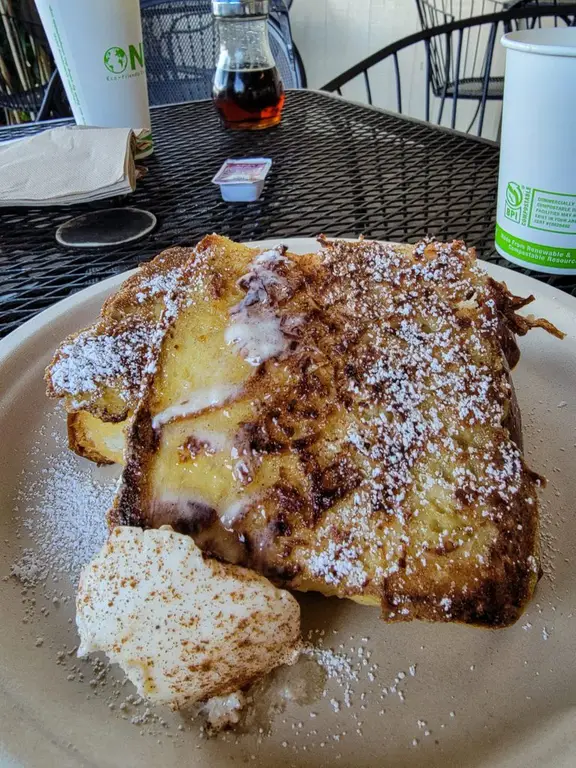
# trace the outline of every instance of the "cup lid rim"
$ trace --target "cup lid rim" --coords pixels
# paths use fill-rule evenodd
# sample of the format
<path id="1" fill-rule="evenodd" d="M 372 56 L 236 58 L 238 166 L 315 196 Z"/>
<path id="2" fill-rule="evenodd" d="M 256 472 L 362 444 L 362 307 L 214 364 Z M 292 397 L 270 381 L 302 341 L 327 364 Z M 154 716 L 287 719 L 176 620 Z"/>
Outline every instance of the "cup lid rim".
<path id="1" fill-rule="evenodd" d="M 527 53 L 552 56 L 576 57 L 576 28 L 567 27 L 565 28 L 544 28 L 519 30 L 505 34 L 501 40 L 503 47 Z"/>

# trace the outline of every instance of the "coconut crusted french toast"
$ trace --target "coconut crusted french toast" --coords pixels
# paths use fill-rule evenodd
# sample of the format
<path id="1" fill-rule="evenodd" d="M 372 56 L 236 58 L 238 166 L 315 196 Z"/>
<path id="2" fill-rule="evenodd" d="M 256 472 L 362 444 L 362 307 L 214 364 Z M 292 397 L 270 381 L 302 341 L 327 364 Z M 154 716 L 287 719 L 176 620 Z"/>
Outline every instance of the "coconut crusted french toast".
<path id="1" fill-rule="evenodd" d="M 162 279 L 138 274 L 116 309 L 112 299 L 96 326 L 63 343 L 47 373 L 49 395 L 65 396 L 69 411 L 93 416 L 96 434 L 99 420 L 126 426 L 125 472 L 109 522 L 154 529 L 166 524 L 192 536 L 205 553 L 253 568 L 286 588 L 317 591 L 380 606 L 385 620 L 420 619 L 462 622 L 497 627 L 516 621 L 538 580 L 538 476 L 528 469 L 522 456 L 520 418 L 509 374 L 519 355 L 514 336 L 538 325 L 558 334 L 548 323 L 519 316 L 515 311 L 527 303 L 487 276 L 463 243 L 423 242 L 415 246 L 323 240 L 320 253 L 297 257 L 280 248 L 260 252 L 211 235 L 194 250 L 174 256 L 170 286 L 162 263 Z M 93 458 L 115 459 L 97 444 Z"/>

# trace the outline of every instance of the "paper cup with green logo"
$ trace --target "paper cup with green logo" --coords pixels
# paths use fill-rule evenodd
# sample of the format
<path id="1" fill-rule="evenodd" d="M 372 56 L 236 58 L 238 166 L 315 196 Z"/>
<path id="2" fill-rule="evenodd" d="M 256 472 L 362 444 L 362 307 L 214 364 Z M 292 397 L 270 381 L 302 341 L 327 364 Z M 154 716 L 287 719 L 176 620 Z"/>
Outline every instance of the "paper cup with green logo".
<path id="1" fill-rule="evenodd" d="M 576 28 L 540 28 L 514 32 L 504 36 L 502 42 L 507 50 L 501 145 L 496 237 L 496 247 L 499 253 L 511 262 L 542 272 L 576 275 Z"/>
<path id="2" fill-rule="evenodd" d="M 130 127 L 139 133 L 139 157 L 150 154 L 153 150 L 150 129 L 150 121 L 139 0 L 35 0 L 77 124 L 110 127 Z"/>

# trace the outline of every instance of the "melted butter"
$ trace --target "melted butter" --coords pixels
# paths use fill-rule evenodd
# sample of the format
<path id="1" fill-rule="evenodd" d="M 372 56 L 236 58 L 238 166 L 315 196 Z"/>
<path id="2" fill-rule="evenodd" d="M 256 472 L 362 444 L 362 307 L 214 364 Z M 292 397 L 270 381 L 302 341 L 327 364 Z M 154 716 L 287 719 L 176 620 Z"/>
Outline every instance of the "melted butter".
<path id="1" fill-rule="evenodd" d="M 184 400 L 168 407 L 153 417 L 152 424 L 153 428 L 157 429 L 161 426 L 175 420 L 188 417 L 214 407 L 221 406 L 231 401 L 241 393 L 242 386 L 227 384 L 219 384 L 207 388 L 194 391 Z"/>
<path id="2" fill-rule="evenodd" d="M 124 431 L 115 431 L 105 436 L 104 439 L 106 446 L 112 453 L 116 454 L 117 453 L 121 455 L 124 449 L 125 441 Z"/>
<path id="3" fill-rule="evenodd" d="M 226 451 L 229 453 L 232 448 L 232 441 L 226 433 L 199 427 L 193 430 L 191 437 L 196 439 L 204 448 L 205 453 L 209 455 Z"/>
<path id="4" fill-rule="evenodd" d="M 280 318 L 270 312 L 260 312 L 253 314 L 246 312 L 240 312 L 234 316 L 234 321 L 227 328 L 225 332 L 225 340 L 227 344 L 233 344 L 246 362 L 253 366 L 258 366 L 263 362 L 284 352 L 288 344 L 288 340 L 281 330 Z"/>
<path id="5" fill-rule="evenodd" d="M 282 331 L 280 318 L 273 309 L 282 297 L 286 298 L 293 293 L 288 278 L 276 271 L 280 264 L 289 264 L 289 260 L 283 255 L 282 249 L 272 249 L 258 254 L 250 265 L 249 270 L 239 281 L 246 291 L 244 298 L 230 310 L 231 321 L 224 333 L 226 344 L 235 346 L 242 358 L 250 365 L 257 366 L 269 359 L 284 353 L 288 345 L 288 340 Z"/>
<path id="6" fill-rule="evenodd" d="M 235 524 L 244 514 L 252 499 L 250 498 L 241 498 L 234 501 L 223 509 L 218 511 L 221 523 L 227 530 L 232 530 Z"/>

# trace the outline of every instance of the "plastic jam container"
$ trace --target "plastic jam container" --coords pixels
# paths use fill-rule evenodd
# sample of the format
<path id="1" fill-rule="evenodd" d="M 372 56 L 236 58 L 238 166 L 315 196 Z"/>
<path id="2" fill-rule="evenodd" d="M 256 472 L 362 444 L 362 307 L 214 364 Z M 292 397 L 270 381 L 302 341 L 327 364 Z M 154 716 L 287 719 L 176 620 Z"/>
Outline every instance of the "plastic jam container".
<path id="1" fill-rule="evenodd" d="M 261 195 L 266 177 L 272 164 L 271 158 L 242 158 L 226 160 L 211 182 L 219 185 L 222 197 L 225 201 L 234 202 L 249 202 L 256 201 Z"/>

